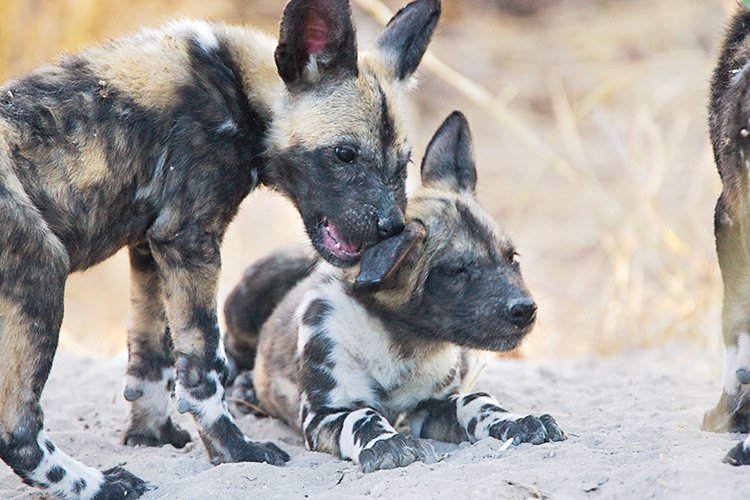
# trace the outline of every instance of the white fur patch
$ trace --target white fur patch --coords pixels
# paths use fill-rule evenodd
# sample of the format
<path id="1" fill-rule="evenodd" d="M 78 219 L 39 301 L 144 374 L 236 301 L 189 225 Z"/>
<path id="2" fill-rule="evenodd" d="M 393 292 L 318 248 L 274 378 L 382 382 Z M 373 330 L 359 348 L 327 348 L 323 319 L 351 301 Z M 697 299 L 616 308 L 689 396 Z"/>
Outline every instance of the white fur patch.
<path id="1" fill-rule="evenodd" d="M 391 437 L 397 433 L 386 419 L 378 414 L 377 416 L 380 420 L 380 424 L 383 428 L 384 432 L 374 439 L 367 443 L 362 443 L 356 442 L 353 429 L 355 424 L 360 421 L 372 418 L 372 410 L 365 408 L 351 412 L 344 421 L 342 428 L 340 440 L 340 450 L 342 458 L 347 458 L 358 464 L 359 462 L 359 456 L 362 451 L 374 445 L 377 441 Z"/>
<path id="2" fill-rule="evenodd" d="M 203 400 L 199 400 L 192 397 L 189 392 L 178 383 L 176 393 L 178 400 L 178 410 L 182 400 L 186 402 L 190 411 L 194 416 L 200 425 L 206 428 L 210 428 L 220 417 L 225 416 L 233 421 L 226 404 L 224 400 L 224 390 L 217 372 L 212 370 L 206 376 L 208 380 L 213 381 L 216 385 L 216 392 L 208 398 Z"/>
<path id="3" fill-rule="evenodd" d="M 169 414 L 170 395 L 168 389 L 168 385 L 175 380 L 175 370 L 171 367 L 166 367 L 161 369 L 161 379 L 156 381 L 137 378 L 131 375 L 127 375 L 125 379 L 125 386 L 131 389 L 136 389 L 142 391 L 142 396 L 131 403 L 138 406 L 139 410 L 145 410 L 153 419 L 154 424 L 161 424 Z"/>
<path id="4" fill-rule="evenodd" d="M 92 498 L 97 492 L 104 481 L 104 476 L 100 471 L 86 466 L 68 456 L 57 447 L 50 453 L 46 446 L 48 439 L 44 432 L 40 431 L 37 437 L 37 443 L 43 452 L 43 457 L 37 468 L 30 474 L 30 478 L 38 484 L 50 484 L 45 491 L 60 498 L 67 499 Z M 61 467 L 65 472 L 64 476 L 59 482 L 51 483 L 47 476 L 54 467 Z M 74 484 L 80 480 L 85 480 L 86 486 L 78 493 L 74 493 Z"/>
<path id="5" fill-rule="evenodd" d="M 402 354 L 382 322 L 346 293 L 341 282 L 335 281 L 325 283 L 309 292 L 297 312 L 299 319 L 311 302 L 317 298 L 322 298 L 334 309 L 327 316 L 323 329 L 316 328 L 314 332 L 298 319 L 298 353 L 302 352 L 312 334 L 321 334 L 333 341 L 330 372 L 336 381 L 336 387 L 328 394 L 331 407 L 348 407 L 355 401 L 361 401 L 390 417 L 413 410 L 420 401 L 434 397 L 443 397 L 448 394 L 436 394 L 435 389 L 438 382 L 444 380 L 458 364 L 461 348 L 450 344 L 437 345 L 427 353 L 418 352 L 409 357 Z M 376 386 L 388 391 L 388 400 L 384 402 L 374 390 Z M 335 273 L 340 271 L 325 269 L 329 273 Z"/>
<path id="6" fill-rule="evenodd" d="M 725 348 L 725 358 L 723 382 L 724 390 L 729 396 L 736 396 L 741 389 L 741 385 L 737 378 L 737 370 L 741 368 L 750 371 L 750 334 L 746 332 L 742 332 L 737 335 L 737 345 L 727 345 Z"/>
<path id="7" fill-rule="evenodd" d="M 205 52 L 209 52 L 218 48 L 219 46 L 219 41 L 212 27 L 208 23 L 201 21 L 196 21 L 193 25 L 196 40 Z"/>
<path id="8" fill-rule="evenodd" d="M 457 410 L 457 418 L 459 423 L 466 431 L 471 441 L 474 442 L 485 438 L 490 437 L 490 429 L 495 423 L 503 421 L 514 421 L 524 417 L 506 412 L 492 411 L 481 410 L 483 406 L 488 404 L 500 406 L 496 399 L 490 396 L 481 396 L 467 403 L 465 402 L 465 398 L 471 395 L 464 395 L 457 398 L 456 402 Z M 476 424 L 474 427 L 473 432 L 469 432 L 469 424 L 472 419 L 476 419 Z"/>

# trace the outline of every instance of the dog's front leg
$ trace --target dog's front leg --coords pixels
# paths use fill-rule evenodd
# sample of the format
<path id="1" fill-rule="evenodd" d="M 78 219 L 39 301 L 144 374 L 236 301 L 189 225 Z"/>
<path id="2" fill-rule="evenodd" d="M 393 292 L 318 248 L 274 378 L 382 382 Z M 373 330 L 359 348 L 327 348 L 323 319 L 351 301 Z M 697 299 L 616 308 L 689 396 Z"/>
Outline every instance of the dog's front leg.
<path id="1" fill-rule="evenodd" d="M 242 434 L 229 412 L 225 403 L 223 386 L 227 373 L 226 357 L 220 340 L 215 301 L 220 262 L 219 244 L 220 236 L 207 231 L 205 226 L 193 220 L 168 226 L 162 221 L 157 221 L 149 232 L 149 242 L 162 279 L 168 321 L 172 335 L 176 359 L 177 377 L 176 391 L 178 412 L 191 412 L 199 426 L 199 431 L 213 463 L 252 461 L 281 465 L 289 459 L 287 454 L 271 443 L 264 444 L 252 442 Z"/>
<path id="2" fill-rule="evenodd" d="M 190 435 L 173 423 L 169 415 L 171 393 L 174 389 L 175 375 L 171 336 L 167 325 L 162 294 L 162 285 L 157 266 L 146 242 L 129 247 L 131 271 L 131 300 L 128 330 L 128 365 L 124 393 L 124 398 L 132 404 L 122 439 L 124 444 L 131 446 L 141 445 L 156 446 L 168 444 L 182 449 L 190 440 Z"/>
<path id="3" fill-rule="evenodd" d="M 351 411 L 343 410 L 320 409 L 316 411 L 310 410 L 307 406 L 303 406 L 303 429 L 307 447 L 312 450 L 326 452 L 352 461 L 361 465 L 363 472 L 369 472 L 406 466 L 416 461 L 427 461 L 431 451 L 428 445 L 413 436 L 406 436 L 397 432 L 387 419 L 373 409 L 365 408 Z"/>
<path id="4" fill-rule="evenodd" d="M 452 396 L 444 400 L 431 400 L 422 404 L 412 421 L 413 430 L 422 437 L 451 442 L 458 442 L 468 439 L 472 443 L 490 436 L 505 441 L 512 439 L 514 444 L 525 442 L 540 444 L 544 442 L 565 440 L 565 436 L 553 417 L 544 414 L 540 417 L 515 415 L 508 412 L 500 406 L 496 399 L 485 393 L 474 393 Z"/>
<path id="5" fill-rule="evenodd" d="M 725 346 L 725 357 L 722 393 L 716 406 L 705 414 L 701 429 L 716 432 L 750 432 L 750 299 L 747 292 L 750 281 L 750 252 L 747 245 L 750 240 L 750 211 L 747 206 L 746 194 L 731 197 L 723 193 L 716 203 L 715 214 L 715 233 L 718 258 L 724 286 L 724 297 L 722 311 L 722 329 Z M 738 199 L 734 205 L 727 200 Z"/>

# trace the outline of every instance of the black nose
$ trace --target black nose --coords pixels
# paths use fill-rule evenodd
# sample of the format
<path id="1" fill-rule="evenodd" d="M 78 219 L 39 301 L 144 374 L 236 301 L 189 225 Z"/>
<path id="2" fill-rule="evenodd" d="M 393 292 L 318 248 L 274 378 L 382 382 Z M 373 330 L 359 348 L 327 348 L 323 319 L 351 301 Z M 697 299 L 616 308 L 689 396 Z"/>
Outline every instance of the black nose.
<path id="1" fill-rule="evenodd" d="M 523 327 L 529 325 L 535 318 L 537 306 L 533 300 L 529 298 L 513 300 L 508 304 L 507 311 L 508 317 L 511 323 L 519 327 Z"/>
<path id="2" fill-rule="evenodd" d="M 378 218 L 377 225 L 379 235 L 381 239 L 385 239 L 395 235 L 401 233 L 405 227 L 404 222 L 402 217 L 390 216 L 392 217 Z"/>

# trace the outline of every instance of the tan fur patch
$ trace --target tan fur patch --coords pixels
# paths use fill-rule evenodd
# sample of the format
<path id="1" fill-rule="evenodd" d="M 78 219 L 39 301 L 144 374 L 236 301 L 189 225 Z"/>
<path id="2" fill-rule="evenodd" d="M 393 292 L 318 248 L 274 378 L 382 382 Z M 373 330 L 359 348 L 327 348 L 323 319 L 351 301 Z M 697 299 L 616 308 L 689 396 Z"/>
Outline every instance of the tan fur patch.
<path id="1" fill-rule="evenodd" d="M 69 182 L 76 188 L 87 188 L 101 183 L 107 180 L 110 173 L 109 165 L 103 150 L 98 144 L 87 144 L 81 148 L 78 161 L 73 168 L 69 168 Z"/>
<path id="2" fill-rule="evenodd" d="M 39 361 L 37 353 L 28 340 L 26 330 L 20 325 L 26 325 L 30 321 L 22 312 L 19 306 L 13 303 L 6 297 L 0 297 L 0 350 L 2 362 L 0 368 L 0 432 L 13 432 L 24 409 L 24 405 L 36 399 L 31 386 L 34 371 Z"/>
<path id="3" fill-rule="evenodd" d="M 274 145 L 281 148 L 298 145 L 311 149 L 326 145 L 332 145 L 346 138 L 356 139 L 367 150 L 375 152 L 380 149 L 381 100 L 380 91 L 381 87 L 388 102 L 390 112 L 394 120 L 396 144 L 397 149 L 405 149 L 408 145 L 403 123 L 400 89 L 395 87 L 390 78 L 384 78 L 377 73 L 378 69 L 366 63 L 361 65 L 359 75 L 356 79 L 347 80 L 336 86 L 333 91 L 326 95 L 312 94 L 307 93 L 300 96 L 291 96 L 289 102 L 277 108 L 275 126 L 271 139 Z"/>
<path id="4" fill-rule="evenodd" d="M 188 40 L 191 33 L 189 20 L 168 25 L 164 30 L 144 30 L 130 37 L 86 50 L 82 54 L 90 64 L 95 74 L 100 77 L 103 89 L 110 85 L 134 99 L 136 103 L 148 109 L 157 110 L 164 110 L 173 106 L 176 99 L 176 92 L 189 78 Z"/>
<path id="5" fill-rule="evenodd" d="M 213 25 L 220 39 L 224 40 L 230 52 L 242 75 L 244 89 L 252 104 L 262 107 L 268 107 L 268 103 L 279 102 L 284 94 L 284 87 L 274 62 L 274 53 L 277 43 L 275 39 L 260 31 L 251 28 L 232 26 L 218 23 Z"/>

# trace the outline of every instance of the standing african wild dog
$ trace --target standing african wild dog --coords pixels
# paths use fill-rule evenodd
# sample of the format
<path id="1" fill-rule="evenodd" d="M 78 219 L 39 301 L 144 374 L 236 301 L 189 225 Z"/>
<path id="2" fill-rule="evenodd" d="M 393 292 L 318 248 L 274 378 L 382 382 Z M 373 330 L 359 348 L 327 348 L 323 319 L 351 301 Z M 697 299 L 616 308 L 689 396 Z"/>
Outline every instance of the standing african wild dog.
<path id="1" fill-rule="evenodd" d="M 288 253 L 274 255 L 251 268 L 224 307 L 230 325 L 226 335 L 230 359 L 240 350 L 251 355 L 253 342 L 237 342 L 237 336 L 259 336 L 253 374 L 245 372 L 236 379 L 232 395 L 254 398 L 266 412 L 302 430 L 307 447 L 355 461 L 366 471 L 404 466 L 427 457 L 427 448 L 420 437 L 452 442 L 475 441 L 489 436 L 534 444 L 565 439 L 552 416 L 533 417 L 510 414 L 486 393 L 460 394 L 465 347 L 506 352 L 518 345 L 534 324 L 537 307 L 523 283 L 513 244 L 479 206 L 474 195 L 476 180 L 468 123 L 457 111 L 444 122 L 429 145 L 422 166 L 423 188 L 409 198 L 406 230 L 366 250 L 357 270 L 341 270 L 321 261 L 311 271 L 309 258 Z M 400 414 L 406 414 L 413 436 L 397 433 L 393 423 Z M 269 318 L 256 316 L 270 307 L 269 300 L 281 301 Z M 300 282 L 282 299 L 281 288 L 292 288 L 296 280 Z M 270 270 L 278 265 L 276 280 Z"/>
<path id="2" fill-rule="evenodd" d="M 130 498 L 143 493 L 146 483 L 118 466 L 102 473 L 69 458 L 45 436 L 39 399 L 55 353 L 63 310 L 63 290 L 68 274 L 100 262 L 125 245 L 129 247 L 132 276 L 129 358 L 124 396 L 132 404 L 123 440 L 127 445 L 185 445 L 191 437 L 169 418 L 170 391 L 176 383 L 177 410 L 194 414 L 212 462 L 263 461 L 281 465 L 289 456 L 274 445 L 254 443 L 243 436 L 226 409 L 222 382 L 228 372 L 217 323 L 215 300 L 222 237 L 241 200 L 259 183 L 284 193 L 297 206 L 308 234 L 318 252 L 333 265 L 354 265 L 363 249 L 403 229 L 405 169 L 410 153 L 399 115 L 403 95 L 436 26 L 440 9 L 439 0 L 417 0 L 401 10 L 381 33 L 373 50 L 358 55 L 348 0 L 291 0 L 284 10 L 278 42 L 252 29 L 184 20 L 68 56 L 5 85 L 0 92 L 0 326 L 0 457 L 28 483 L 63 498 Z"/>
<path id="3" fill-rule="evenodd" d="M 726 351 L 722 393 L 716 407 L 705 414 L 702 429 L 720 432 L 750 432 L 750 178 L 748 169 L 750 165 L 750 37 L 750 12 L 743 9 L 729 22 L 718 63 L 712 78 L 709 111 L 709 126 L 715 160 L 724 186 L 716 205 L 714 220 L 717 253 L 724 286 L 724 299 L 722 313 L 722 328 Z M 726 456 L 725 461 L 734 465 L 750 465 L 750 435 L 744 442 L 737 444 Z"/>

